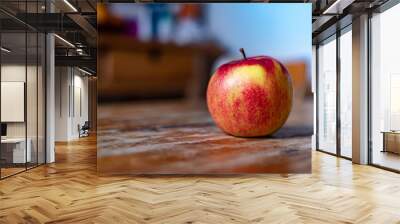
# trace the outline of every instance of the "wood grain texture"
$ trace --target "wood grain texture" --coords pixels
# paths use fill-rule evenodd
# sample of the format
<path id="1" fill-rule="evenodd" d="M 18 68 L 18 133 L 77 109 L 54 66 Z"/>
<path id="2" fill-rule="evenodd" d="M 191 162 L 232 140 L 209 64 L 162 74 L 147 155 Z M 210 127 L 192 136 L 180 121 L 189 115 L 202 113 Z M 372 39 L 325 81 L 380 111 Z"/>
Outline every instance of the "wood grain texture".
<path id="1" fill-rule="evenodd" d="M 295 107 L 292 113 L 296 116 L 288 120 L 285 126 L 272 136 L 256 138 L 240 138 L 227 135 L 217 128 L 211 118 L 205 105 L 197 105 L 176 101 L 161 101 L 159 102 L 136 102 L 103 104 L 99 106 L 98 151 L 98 171 L 104 174 L 226 174 L 249 173 L 309 173 L 311 169 L 311 152 L 310 148 L 312 129 L 312 102 L 306 105 L 307 111 Z"/>
<path id="2" fill-rule="evenodd" d="M 0 223 L 212 223 L 386 223 L 400 223 L 400 179 L 400 175 L 368 166 L 354 165 L 349 161 L 318 152 L 312 151 L 312 174 L 269 175 L 169 176 L 112 176 L 106 177 L 98 176 L 96 170 L 96 140 L 92 137 L 65 144 L 57 144 L 56 149 L 56 163 L 39 167 L 13 177 L 0 181 Z"/>

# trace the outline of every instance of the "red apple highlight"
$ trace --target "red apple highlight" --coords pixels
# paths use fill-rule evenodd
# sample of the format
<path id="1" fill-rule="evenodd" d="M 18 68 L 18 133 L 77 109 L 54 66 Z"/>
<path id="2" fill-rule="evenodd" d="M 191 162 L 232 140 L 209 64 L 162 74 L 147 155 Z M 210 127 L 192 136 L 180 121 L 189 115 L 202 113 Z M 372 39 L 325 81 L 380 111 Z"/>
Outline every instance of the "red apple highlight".
<path id="1" fill-rule="evenodd" d="M 213 75 L 210 80 L 207 91 L 207 102 L 209 111 L 216 124 L 225 132 L 232 135 L 242 137 L 252 137 L 269 135 L 273 133 L 283 126 L 289 115 L 292 105 L 293 90 L 290 75 L 287 70 L 280 62 L 273 58 L 266 56 L 247 57 L 241 48 L 244 59 L 230 62 L 219 67 Z"/>

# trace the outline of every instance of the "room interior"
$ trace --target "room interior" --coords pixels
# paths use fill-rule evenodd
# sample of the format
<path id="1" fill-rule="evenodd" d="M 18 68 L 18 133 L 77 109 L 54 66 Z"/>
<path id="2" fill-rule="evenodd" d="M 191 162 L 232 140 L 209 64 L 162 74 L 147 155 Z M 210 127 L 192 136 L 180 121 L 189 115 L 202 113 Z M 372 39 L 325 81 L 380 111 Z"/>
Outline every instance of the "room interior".
<path id="1" fill-rule="evenodd" d="M 1 123 L 2 127 L 1 154 L 1 178 L 6 177 L 37 166 L 44 163 L 45 159 L 44 132 L 45 123 L 44 114 L 44 97 L 45 77 L 43 73 L 44 61 L 43 55 L 44 45 L 44 35 L 30 30 L 24 33 L 18 32 L 4 32 L 1 36 L 1 42 L 3 46 L 7 46 L 7 51 L 1 51 Z"/>
<path id="2" fill-rule="evenodd" d="M 56 106 L 55 113 L 59 116 L 56 116 L 56 125 L 55 142 L 65 142 L 79 139 L 80 135 L 80 128 L 84 123 L 89 121 L 89 81 L 90 77 L 75 67 L 57 67 L 55 69 L 55 73 L 57 74 L 55 82 L 57 86 L 55 94 L 56 102 Z"/>
<path id="3" fill-rule="evenodd" d="M 400 93 L 400 69 L 398 64 L 393 57 L 400 48 L 396 43 L 399 34 L 392 29 L 395 25 L 394 21 L 399 21 L 399 17 L 400 7 L 397 5 L 392 8 L 384 12 L 373 17 L 371 22 L 372 29 L 374 30 L 372 38 L 372 51 L 376 52 L 372 58 L 372 100 L 371 104 L 372 110 L 371 116 L 372 124 L 372 162 L 381 166 L 385 166 L 397 170 L 400 168 L 399 144 L 400 142 L 400 105 L 397 97 Z"/>
<path id="4" fill-rule="evenodd" d="M 89 49 L 79 33 L 81 29 L 75 33 L 68 27 L 37 25 L 47 20 L 39 17 L 30 18 L 29 16 L 42 15 L 51 9 L 55 11 L 63 10 L 69 6 L 59 7 L 58 2 L 34 1 L 2 1 L 0 14 L 1 22 L 0 27 L 1 61 L 1 121 L 0 180 L 44 164 L 54 161 L 54 142 L 63 143 L 85 137 L 95 130 L 96 108 L 96 80 L 95 73 L 91 68 L 96 66 L 92 63 L 72 62 L 64 56 L 71 57 L 77 56 L 89 58 L 88 53 Z M 67 41 L 60 32 L 67 29 L 69 35 L 76 37 L 74 44 Z M 55 35 L 50 46 L 45 32 L 58 31 L 61 36 Z M 50 92 L 49 75 L 53 71 L 57 74 L 54 78 L 54 89 Z M 52 56 L 57 56 L 56 60 L 48 60 Z M 80 26 L 74 25 L 75 29 Z"/>

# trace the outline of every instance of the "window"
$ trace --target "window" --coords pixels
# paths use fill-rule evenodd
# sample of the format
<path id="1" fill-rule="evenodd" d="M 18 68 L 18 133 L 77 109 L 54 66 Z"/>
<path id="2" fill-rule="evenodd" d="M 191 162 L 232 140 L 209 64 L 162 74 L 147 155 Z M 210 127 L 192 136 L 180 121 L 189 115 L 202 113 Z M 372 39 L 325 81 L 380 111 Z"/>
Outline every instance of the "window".
<path id="1" fill-rule="evenodd" d="M 8 19 L 9 23 L 0 23 L 0 45 L 1 49 L 0 66 L 0 89 L 1 95 L 0 99 L 1 125 L 0 164 L 0 178 L 4 178 L 11 175 L 18 173 L 45 163 L 45 54 L 45 35 L 37 30 L 27 25 L 4 13 L 0 13 L 0 17 Z M 18 2 L 18 11 L 22 16 L 24 12 L 35 13 L 39 12 L 44 2 L 38 1 L 32 2 Z M 9 4 L 16 4 L 11 2 L 1 2 L 0 7 Z"/>
<path id="2" fill-rule="evenodd" d="M 375 14 L 371 19 L 371 53 L 371 64 L 372 68 L 371 75 L 371 81 L 370 114 L 371 126 L 370 134 L 372 145 L 370 156 L 371 162 L 376 165 L 386 167 L 391 169 L 400 170 L 400 105 L 398 97 L 400 94 L 400 64 L 398 58 L 398 52 L 400 52 L 400 34 L 398 31 L 398 23 L 400 20 L 400 4 L 399 4 L 379 14 Z"/>
<path id="3" fill-rule="evenodd" d="M 345 157 L 352 158 L 352 38 L 351 25 L 348 29 L 343 31 L 340 37 L 340 154 Z"/>
<path id="4" fill-rule="evenodd" d="M 332 153 L 336 153 L 336 74 L 336 40 L 334 36 L 329 42 L 319 45 L 318 50 L 318 97 L 318 149 L 324 151 Z"/>

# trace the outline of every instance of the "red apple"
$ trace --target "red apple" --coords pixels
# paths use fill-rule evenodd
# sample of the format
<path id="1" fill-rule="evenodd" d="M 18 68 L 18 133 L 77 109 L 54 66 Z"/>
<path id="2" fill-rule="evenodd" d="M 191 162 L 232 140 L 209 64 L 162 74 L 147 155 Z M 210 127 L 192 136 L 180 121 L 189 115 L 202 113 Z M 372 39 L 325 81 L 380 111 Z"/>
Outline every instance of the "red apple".
<path id="1" fill-rule="evenodd" d="M 271 57 L 265 56 L 247 57 L 241 48 L 244 59 L 230 62 L 222 65 L 218 68 L 209 81 L 207 92 L 207 102 L 209 111 L 216 124 L 225 132 L 234 136 L 247 137 L 252 137 L 269 135 L 275 132 L 284 124 L 288 117 L 292 106 L 292 95 L 293 91 L 290 75 L 285 67 L 277 60 Z"/>

